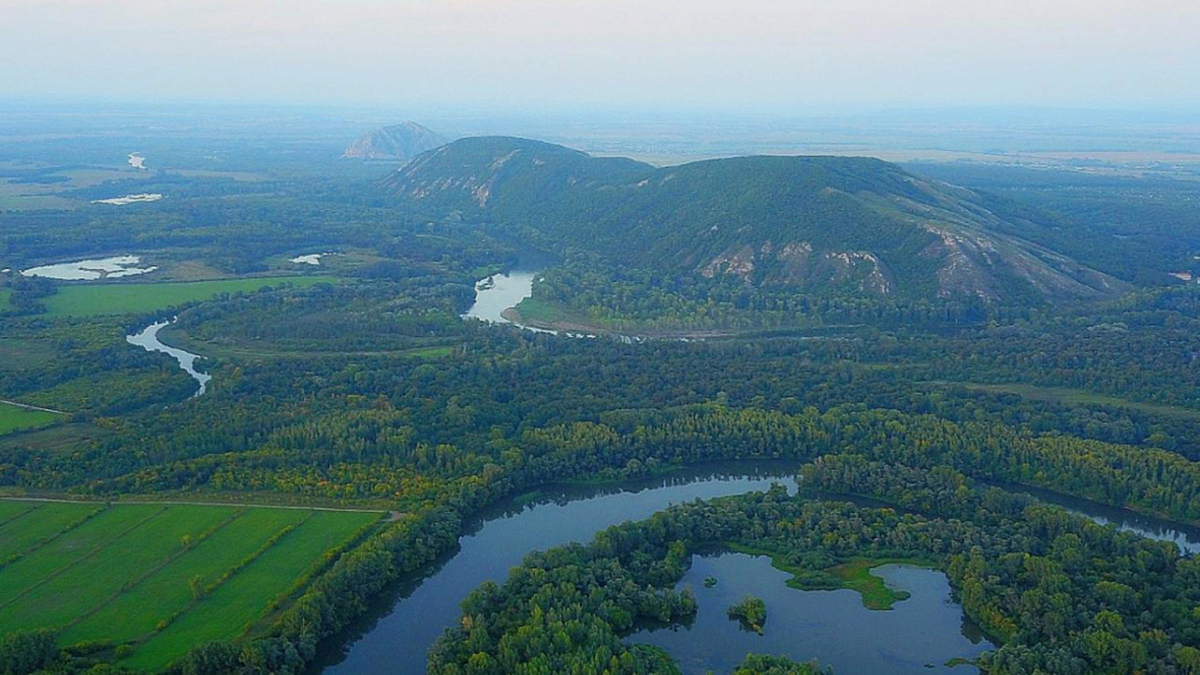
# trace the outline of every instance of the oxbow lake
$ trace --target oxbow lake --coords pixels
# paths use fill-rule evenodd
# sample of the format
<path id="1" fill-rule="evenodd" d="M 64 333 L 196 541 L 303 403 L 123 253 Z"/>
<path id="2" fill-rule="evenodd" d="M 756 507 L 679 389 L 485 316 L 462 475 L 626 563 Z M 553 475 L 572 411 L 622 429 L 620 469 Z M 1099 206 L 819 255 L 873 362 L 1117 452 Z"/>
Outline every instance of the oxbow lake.
<path id="1" fill-rule="evenodd" d="M 779 461 L 713 463 L 653 480 L 596 488 L 546 488 L 532 502 L 508 501 L 485 511 L 459 543 L 459 549 L 421 577 L 408 580 L 377 614 L 340 638 L 351 645 L 324 656 L 325 675 L 376 675 L 424 672 L 428 650 L 445 629 L 460 621 L 459 602 L 486 580 L 504 582 L 510 568 L 520 563 L 527 553 L 573 542 L 589 542 L 600 530 L 625 521 L 643 519 L 675 503 L 765 490 L 777 482 L 794 492 L 796 463 Z M 879 668 L 857 672 L 909 673 L 912 662 L 920 661 L 921 670 L 929 660 L 973 656 L 991 647 L 984 641 L 973 642 L 963 629 L 965 617 L 957 604 L 949 600 L 949 586 L 943 573 L 931 570 L 883 571 L 914 594 L 906 611 L 874 612 L 862 608 L 860 595 L 852 591 L 799 591 L 781 586 L 787 575 L 772 568 L 769 559 L 731 555 L 714 558 L 695 557 L 694 568 L 709 569 L 708 565 L 731 566 L 727 575 L 771 595 L 767 636 L 784 641 L 797 634 L 772 625 L 776 615 L 782 627 L 788 616 L 805 614 L 810 610 L 822 612 L 823 631 L 845 634 L 840 649 L 804 655 L 809 642 L 795 643 L 800 658 L 864 652 L 863 639 L 868 635 L 877 657 L 865 660 Z M 694 665 L 697 673 L 745 655 L 740 638 L 738 625 L 724 618 L 724 608 L 704 603 L 693 630 L 706 630 L 709 614 L 720 615 L 719 629 L 732 635 L 718 656 L 667 650 Z M 913 642 L 912 615 L 931 612 L 921 642 Z M 671 639 L 669 630 L 629 638 L 651 642 Z M 828 662 L 843 672 L 855 672 L 851 666 Z M 871 632 L 860 630 L 863 620 L 873 622 Z M 732 582 L 719 592 L 742 590 Z M 708 642 L 712 636 L 705 632 L 695 637 Z M 680 628 L 680 643 L 691 640 Z"/>
<path id="2" fill-rule="evenodd" d="M 943 669 L 948 658 L 975 656 L 993 647 L 951 596 L 948 580 L 941 571 L 898 565 L 884 566 L 873 571 L 893 587 L 912 594 L 889 611 L 866 610 L 855 591 L 799 591 L 785 586 L 788 575 L 772 567 L 768 558 L 711 550 L 694 556 L 692 568 L 679 584 L 692 586 L 701 607 L 692 626 L 642 630 L 626 640 L 660 645 L 677 660 L 685 673 L 728 672 L 748 651 L 788 655 L 801 660 L 815 658 L 839 672 L 906 674 Z M 502 582 L 527 553 L 573 542 L 588 543 L 600 530 L 623 522 L 643 519 L 676 503 L 764 490 L 779 482 L 794 492 L 797 463 L 778 460 L 723 462 L 692 467 L 665 477 L 600 487 L 546 487 L 532 498 L 508 500 L 484 510 L 473 521 L 457 547 L 423 573 L 402 581 L 368 616 L 326 644 L 314 669 L 328 675 L 377 675 L 424 672 L 428 650 L 445 629 L 460 621 L 459 602 L 486 580 Z M 1173 542 L 1177 534 L 1189 542 L 1189 528 L 1050 493 L 1035 495 L 1101 522 Z M 725 616 L 725 609 L 749 592 L 768 601 L 768 617 L 763 636 L 746 632 Z M 702 581 L 710 575 L 719 579 L 716 587 L 706 590 Z M 954 673 L 978 672 L 972 665 L 955 666 Z M 815 495 L 819 498 L 847 500 L 840 496 Z M 856 500 L 867 506 L 878 506 L 869 500 Z"/>
<path id="3" fill-rule="evenodd" d="M 159 269 L 155 266 L 139 267 L 140 257 L 136 255 L 122 255 L 103 258 L 81 260 L 34 267 L 20 272 L 25 277 L 41 277 L 59 280 L 78 281 L 87 281 L 120 278 L 147 274 Z"/>

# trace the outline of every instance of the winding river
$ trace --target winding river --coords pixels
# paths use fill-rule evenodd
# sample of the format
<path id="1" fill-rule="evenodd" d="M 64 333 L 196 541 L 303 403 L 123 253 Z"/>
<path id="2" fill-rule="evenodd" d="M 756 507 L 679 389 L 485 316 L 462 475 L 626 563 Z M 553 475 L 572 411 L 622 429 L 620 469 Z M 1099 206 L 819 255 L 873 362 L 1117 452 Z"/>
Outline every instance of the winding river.
<path id="1" fill-rule="evenodd" d="M 198 389 L 192 397 L 198 397 L 206 393 L 208 382 L 212 379 L 210 374 L 198 371 L 195 367 L 196 360 L 204 357 L 184 350 L 166 345 L 159 340 L 158 333 L 172 322 L 166 321 L 161 321 L 151 324 L 141 331 L 126 336 L 126 340 L 129 344 L 139 346 L 149 352 L 159 352 L 167 354 L 177 361 L 181 369 L 198 382 Z"/>
<path id="2" fill-rule="evenodd" d="M 838 671 L 904 675 L 942 668 L 954 657 L 971 658 L 993 647 L 952 597 L 947 579 L 941 571 L 889 565 L 873 571 L 891 586 L 909 591 L 913 596 L 885 612 L 865 610 L 855 591 L 798 591 L 785 586 L 787 576 L 764 558 L 719 551 L 698 554 L 680 585 L 693 587 L 701 607 L 692 625 L 638 632 L 627 639 L 661 646 L 677 660 L 686 675 L 729 671 L 748 651 L 790 655 L 798 659 L 816 658 Z M 523 499 L 506 500 L 481 512 L 469 525 L 457 548 L 422 573 L 401 583 L 363 620 L 326 643 L 313 671 L 331 675 L 377 675 L 424 672 L 427 652 L 443 631 L 460 620 L 459 602 L 486 580 L 502 582 L 527 553 L 568 543 L 590 541 L 596 533 L 612 525 L 645 518 L 675 503 L 764 490 L 777 481 L 794 491 L 796 462 L 778 461 L 727 462 L 702 465 L 659 478 L 600 487 L 550 487 Z M 1176 542 L 1188 553 L 1200 547 L 1200 531 L 1088 502 L 1019 486 L 1007 486 L 1082 514 L 1149 537 Z M 725 617 L 724 608 L 748 592 L 769 599 L 769 617 L 763 635 L 747 633 Z M 705 589 L 702 580 L 710 575 L 719 579 L 717 586 Z M 955 672 L 977 672 L 970 665 Z"/>
<path id="3" fill-rule="evenodd" d="M 766 489 L 773 483 L 782 483 L 794 492 L 794 461 L 712 463 L 662 478 L 607 487 L 561 487 L 545 489 L 530 501 L 506 501 L 483 512 L 459 542 L 459 547 L 426 574 L 402 585 L 375 616 L 332 641 L 350 646 L 324 654 L 324 661 L 317 664 L 328 675 L 376 675 L 424 672 L 428 650 L 445 629 L 460 620 L 459 601 L 486 580 L 503 581 L 528 552 L 573 542 L 589 542 L 599 530 L 627 521 L 643 519 L 671 505 L 699 498 L 705 499 Z M 788 607 L 837 607 L 841 613 L 825 617 L 825 641 L 834 641 L 844 654 L 863 652 L 861 635 L 850 622 L 872 621 L 879 626 L 872 639 L 881 657 L 868 660 L 874 668 L 862 672 L 908 673 L 910 662 L 935 660 L 939 664 L 954 656 L 971 657 L 991 647 L 974 632 L 963 630 L 965 618 L 960 607 L 949 599 L 949 587 L 944 574 L 930 569 L 899 573 L 899 583 L 914 592 L 909 611 L 873 612 L 863 609 L 858 595 L 852 591 L 812 592 L 785 590 Z M 758 573 L 721 572 L 725 576 L 783 584 L 767 559 L 743 556 Z M 920 612 L 927 627 L 917 643 L 904 624 L 912 622 L 911 612 Z M 833 651 L 796 657 L 828 656 L 834 668 L 847 668 Z M 668 632 L 638 636 L 639 641 L 659 643 Z M 735 639 L 723 656 L 730 657 L 742 647 Z M 705 569 L 711 559 L 697 556 L 695 569 Z M 716 610 L 702 608 L 697 627 Z M 907 653 L 902 669 L 890 654 Z M 779 631 L 788 620 L 780 608 Z M 785 641 L 794 631 L 779 632 Z M 776 590 L 766 589 L 774 597 L 780 597 Z M 720 629 L 730 628 L 722 618 Z M 726 589 L 741 589 L 732 582 Z"/>
<path id="4" fill-rule="evenodd" d="M 507 310 L 513 308 L 523 300 L 531 296 L 533 283 L 540 271 L 514 271 L 499 273 L 480 280 L 476 283 L 476 301 L 462 317 L 473 318 L 495 324 L 511 324 L 527 330 L 551 333 L 555 332 L 517 323 L 503 315 Z"/>
<path id="5" fill-rule="evenodd" d="M 1074 513 L 1083 515 L 1102 525 L 1112 525 L 1122 530 L 1132 532 L 1147 538 L 1171 542 L 1177 545 L 1182 553 L 1192 555 L 1200 553 L 1200 528 L 1186 525 L 1144 515 L 1098 503 L 1055 493 L 1048 490 L 1006 483 L 993 482 L 989 484 L 1014 492 L 1023 492 L 1047 503 L 1054 504 Z"/>
<path id="6" fill-rule="evenodd" d="M 905 675 L 946 668 L 948 659 L 974 657 L 992 647 L 952 597 L 948 581 L 941 571 L 889 565 L 873 571 L 891 586 L 909 591 L 913 596 L 885 612 L 865 610 L 855 591 L 798 591 L 785 586 L 788 575 L 772 567 L 769 559 L 721 551 L 698 554 L 679 586 L 693 588 L 700 606 L 691 625 L 639 631 L 627 640 L 658 645 L 672 655 L 686 675 L 729 671 L 748 652 L 785 654 L 801 660 L 815 658 L 839 672 L 868 672 L 883 675 Z M 459 602 L 487 579 L 502 582 L 527 553 L 573 542 L 587 542 L 608 526 L 645 518 L 675 503 L 763 490 L 778 481 L 794 492 L 797 463 L 780 461 L 710 463 L 654 479 L 601 487 L 550 487 L 523 499 L 504 501 L 481 512 L 468 526 L 457 547 L 421 574 L 398 583 L 369 616 L 326 643 L 311 671 L 330 675 L 383 675 L 424 672 L 427 652 L 441 634 L 460 619 Z M 1200 553 L 1200 530 L 1024 486 L 1000 485 L 1146 537 L 1175 542 L 1185 554 Z M 500 324 L 513 322 L 502 314 L 530 295 L 537 272 L 520 271 L 488 277 L 477 286 L 477 301 L 464 316 Z M 204 394 L 211 376 L 194 368 L 199 355 L 163 344 L 157 335 L 169 322 L 157 322 L 126 338 L 130 344 L 170 355 L 200 384 L 195 396 Z M 725 607 L 749 593 L 768 599 L 768 620 L 762 635 L 743 631 L 725 616 Z M 720 583 L 707 589 L 702 581 L 712 575 Z M 978 672 L 971 666 L 961 666 L 960 672 Z"/>

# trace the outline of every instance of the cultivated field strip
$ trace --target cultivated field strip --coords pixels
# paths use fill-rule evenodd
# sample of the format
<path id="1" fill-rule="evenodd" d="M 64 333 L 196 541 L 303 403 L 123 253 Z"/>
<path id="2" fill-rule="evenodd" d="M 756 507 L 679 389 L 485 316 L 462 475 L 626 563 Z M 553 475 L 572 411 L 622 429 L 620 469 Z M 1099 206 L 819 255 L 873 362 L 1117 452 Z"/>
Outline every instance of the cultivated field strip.
<path id="1" fill-rule="evenodd" d="M 13 604 L 73 566 L 85 562 L 115 537 L 119 537 L 162 512 L 164 507 L 131 506 L 107 509 L 87 521 L 0 569 L 0 584 L 4 597 L 0 597 L 0 634 L 17 630 L 44 626 L 38 615 L 15 614 L 10 611 Z"/>
<path id="2" fill-rule="evenodd" d="M 182 613 L 198 601 L 192 584 L 203 587 L 216 581 L 226 570 L 230 570 L 256 551 L 276 533 L 305 519 L 308 513 L 301 511 L 266 509 L 248 509 L 235 519 L 138 584 L 68 629 L 63 636 L 63 642 L 69 644 L 87 640 L 111 639 L 116 642 L 126 642 L 148 637 L 159 629 L 159 625 Z"/>
<path id="3" fill-rule="evenodd" d="M 20 504 L 26 507 L 22 513 L 7 520 L 0 527 L 0 566 L 6 565 L 19 556 L 27 555 L 37 548 L 62 535 L 98 513 L 104 507 L 93 505 L 66 505 L 66 508 L 49 508 L 36 504 Z"/>
<path id="4" fill-rule="evenodd" d="M 11 604 L 0 609 L 0 626 L 6 625 L 11 617 L 38 616 L 42 625 L 48 627 L 64 626 L 74 621 L 84 612 L 88 612 L 125 588 L 133 586 L 142 577 L 182 551 L 184 537 L 196 539 L 236 515 L 235 508 L 181 509 L 166 507 L 162 513 L 108 542 L 83 564 L 73 565 Z"/>
<path id="5" fill-rule="evenodd" d="M 43 627 L 59 629 L 63 646 L 89 641 L 128 646 L 124 666 L 153 671 L 169 665 L 197 643 L 237 637 L 296 593 L 343 548 L 383 517 L 383 513 L 182 504 L 135 504 L 31 503 L 0 500 L 0 633 Z"/>
<path id="6" fill-rule="evenodd" d="M 32 504 L 10 501 L 0 501 L 0 528 L 12 520 L 28 513 L 33 506 Z"/>
<path id="7" fill-rule="evenodd" d="M 322 563 L 323 555 L 344 545 L 364 527 L 380 519 L 379 514 L 335 512 L 315 512 L 298 527 L 287 534 L 248 565 L 161 632 L 142 645 L 121 665 L 140 670 L 157 670 L 167 665 L 192 645 L 236 637 L 242 633 L 300 580 Z"/>

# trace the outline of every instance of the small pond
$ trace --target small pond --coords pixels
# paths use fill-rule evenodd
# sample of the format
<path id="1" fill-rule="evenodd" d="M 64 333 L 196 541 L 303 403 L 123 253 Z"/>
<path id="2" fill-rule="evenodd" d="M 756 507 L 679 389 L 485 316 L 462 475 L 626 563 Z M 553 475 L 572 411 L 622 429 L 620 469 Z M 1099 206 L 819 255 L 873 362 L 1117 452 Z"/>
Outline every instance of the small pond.
<path id="1" fill-rule="evenodd" d="M 325 252 L 327 253 L 317 253 L 300 255 L 289 259 L 288 261 L 295 264 L 302 264 L 316 266 L 321 265 L 321 258 L 332 254 Z"/>
<path id="2" fill-rule="evenodd" d="M 60 280 L 81 281 L 120 278 L 147 274 L 159 269 L 155 266 L 139 267 L 140 257 L 135 255 L 124 255 L 104 258 L 82 260 L 35 267 L 22 271 L 21 274 L 28 277 L 40 277 Z"/>
<path id="3" fill-rule="evenodd" d="M 138 203 L 144 203 L 158 201 L 163 199 L 163 195 L 158 193 L 144 193 L 140 194 L 132 194 L 117 198 L 94 200 L 90 203 L 121 206 Z"/>

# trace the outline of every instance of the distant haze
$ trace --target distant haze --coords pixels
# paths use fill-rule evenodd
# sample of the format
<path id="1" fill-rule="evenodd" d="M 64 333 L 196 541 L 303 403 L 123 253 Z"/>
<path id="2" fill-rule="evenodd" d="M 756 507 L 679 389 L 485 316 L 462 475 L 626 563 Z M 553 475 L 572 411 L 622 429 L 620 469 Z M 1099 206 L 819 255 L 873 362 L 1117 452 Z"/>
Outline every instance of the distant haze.
<path id="1" fill-rule="evenodd" d="M 518 110 L 594 107 L 715 111 L 816 112 L 900 106 L 1033 105 L 1179 110 L 1200 109 L 1200 10 L 1192 0 L 427 0 L 0 0 L 1 96 L 107 96 L 116 98 L 406 105 L 435 104 Z"/>

